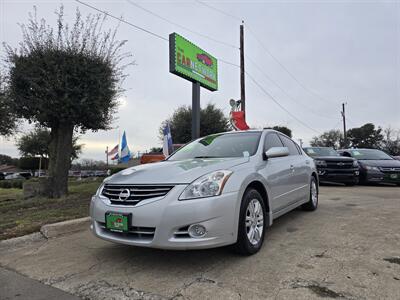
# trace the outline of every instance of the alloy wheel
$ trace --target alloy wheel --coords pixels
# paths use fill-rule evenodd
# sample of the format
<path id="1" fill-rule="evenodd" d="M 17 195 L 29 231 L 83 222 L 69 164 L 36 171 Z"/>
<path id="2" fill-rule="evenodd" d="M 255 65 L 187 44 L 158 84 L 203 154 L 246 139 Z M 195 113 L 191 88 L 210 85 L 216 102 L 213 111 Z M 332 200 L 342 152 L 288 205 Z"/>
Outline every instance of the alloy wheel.
<path id="1" fill-rule="evenodd" d="M 247 237 L 249 241 L 253 246 L 259 243 L 262 237 L 264 224 L 264 218 L 262 205 L 258 199 L 252 199 L 249 203 L 246 210 L 246 222 L 245 220 Z"/>

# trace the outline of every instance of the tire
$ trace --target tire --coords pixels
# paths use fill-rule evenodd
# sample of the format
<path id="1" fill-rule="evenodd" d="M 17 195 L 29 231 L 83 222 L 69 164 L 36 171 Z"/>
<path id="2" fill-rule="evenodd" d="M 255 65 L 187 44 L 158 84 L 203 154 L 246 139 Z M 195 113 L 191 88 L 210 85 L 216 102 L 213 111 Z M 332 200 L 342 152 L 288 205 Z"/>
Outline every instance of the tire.
<path id="1" fill-rule="evenodd" d="M 251 188 L 246 191 L 242 199 L 239 217 L 238 232 L 238 237 L 236 242 L 233 247 L 236 252 L 242 255 L 251 255 L 257 253 L 261 248 L 264 240 L 265 232 L 267 225 L 268 216 L 265 207 L 264 199 L 257 190 Z M 253 235 L 253 239 L 249 238 Z"/>
<path id="2" fill-rule="evenodd" d="M 318 205 L 318 185 L 316 180 L 312 175 L 310 183 L 310 192 L 309 201 L 306 203 L 302 205 L 302 209 L 306 211 L 313 211 L 317 209 Z"/>

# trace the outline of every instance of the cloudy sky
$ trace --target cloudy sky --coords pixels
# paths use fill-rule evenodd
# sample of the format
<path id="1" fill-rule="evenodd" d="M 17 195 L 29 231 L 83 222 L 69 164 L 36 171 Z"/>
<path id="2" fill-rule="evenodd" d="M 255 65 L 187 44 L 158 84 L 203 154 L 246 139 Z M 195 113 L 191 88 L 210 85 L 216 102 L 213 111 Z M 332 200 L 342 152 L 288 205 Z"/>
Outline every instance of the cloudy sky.
<path id="1" fill-rule="evenodd" d="M 101 1 L 81 0 L 89 4 L 167 38 L 170 33 L 178 32 L 221 60 L 239 64 L 239 50 L 222 44 L 238 45 L 240 18 L 245 19 L 245 36 L 246 70 L 258 84 L 248 77 L 246 81 L 247 117 L 249 125 L 260 127 L 275 125 L 284 125 L 292 128 L 295 139 L 302 139 L 307 143 L 316 134 L 333 128 L 341 129 L 340 103 L 347 102 L 348 127 L 355 127 L 370 122 L 385 127 L 400 128 L 400 1 L 205 1 L 216 10 L 194 0 L 182 1 L 131 1 L 154 13 L 194 31 L 190 32 L 166 22 L 126 1 Z M 105 146 L 113 147 L 117 143 L 119 131 L 126 130 L 129 147 L 135 151 L 141 151 L 160 144 L 157 136 L 160 122 L 170 116 L 179 105 L 191 105 L 191 83 L 168 72 L 168 42 L 138 30 L 126 24 L 120 24 L 118 38 L 128 40 L 125 49 L 133 54 L 136 65 L 128 69 L 129 76 L 124 85 L 125 91 L 113 129 L 107 132 L 87 133 L 80 139 L 85 145 L 82 158 L 104 159 Z M 77 6 L 85 14 L 96 12 L 75 1 L 22 1 L 0 0 L 0 41 L 16 47 L 21 38 L 21 33 L 18 23 L 25 23 L 33 6 L 37 6 L 39 16 L 54 24 L 55 18 L 54 12 L 62 2 L 65 8 L 67 22 L 72 23 Z M 214 103 L 228 115 L 230 98 L 239 98 L 239 68 L 219 61 L 219 90 L 215 92 L 201 90 L 201 104 Z M 15 156 L 19 156 L 13 139 L 5 140 L 0 138 L 0 153 Z M 274 103 L 264 90 L 273 96 L 290 114 Z M 118 26 L 118 21 L 109 18 L 107 25 L 113 27 Z M 193 32 L 199 32 L 223 43 L 217 43 Z M 30 126 L 24 125 L 21 130 L 28 131 Z"/>

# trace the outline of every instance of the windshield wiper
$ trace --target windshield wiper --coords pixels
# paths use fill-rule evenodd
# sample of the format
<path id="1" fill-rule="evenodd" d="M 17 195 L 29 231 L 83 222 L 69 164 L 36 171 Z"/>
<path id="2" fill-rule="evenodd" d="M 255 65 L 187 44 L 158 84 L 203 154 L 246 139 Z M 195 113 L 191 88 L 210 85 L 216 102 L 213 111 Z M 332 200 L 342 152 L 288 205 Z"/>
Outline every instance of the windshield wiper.
<path id="1" fill-rule="evenodd" d="M 194 159 L 203 158 L 220 158 L 217 156 L 195 156 Z"/>

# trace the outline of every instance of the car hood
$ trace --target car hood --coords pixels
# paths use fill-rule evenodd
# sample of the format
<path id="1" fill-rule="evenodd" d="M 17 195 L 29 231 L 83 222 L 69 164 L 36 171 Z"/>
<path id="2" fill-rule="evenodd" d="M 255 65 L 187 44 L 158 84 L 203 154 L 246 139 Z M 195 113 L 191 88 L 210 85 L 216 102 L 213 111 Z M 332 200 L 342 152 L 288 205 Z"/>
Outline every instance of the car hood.
<path id="1" fill-rule="evenodd" d="M 170 161 L 168 160 L 155 163 L 145 164 L 132 167 L 115 174 L 104 181 L 113 184 L 189 184 L 201 176 L 214 171 L 225 169 L 229 169 L 240 164 L 250 161 L 248 157 L 242 157 L 240 158 L 221 158 L 199 159 L 192 159 L 177 161 Z"/>
<path id="2" fill-rule="evenodd" d="M 394 160 L 358 160 L 361 165 L 371 166 L 380 167 L 400 167 L 400 161 Z"/>
<path id="3" fill-rule="evenodd" d="M 338 156 L 317 156 L 319 157 L 314 157 L 315 160 L 319 160 L 332 161 L 340 161 L 344 162 L 349 161 L 354 161 L 355 159 L 350 157 Z"/>

